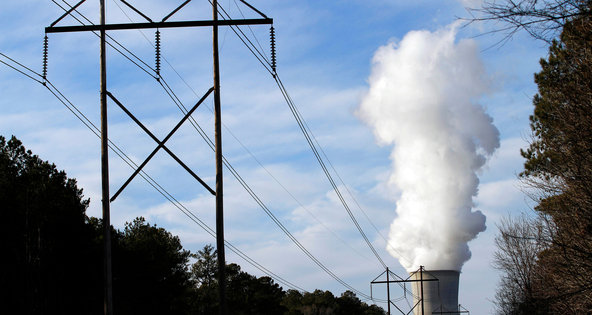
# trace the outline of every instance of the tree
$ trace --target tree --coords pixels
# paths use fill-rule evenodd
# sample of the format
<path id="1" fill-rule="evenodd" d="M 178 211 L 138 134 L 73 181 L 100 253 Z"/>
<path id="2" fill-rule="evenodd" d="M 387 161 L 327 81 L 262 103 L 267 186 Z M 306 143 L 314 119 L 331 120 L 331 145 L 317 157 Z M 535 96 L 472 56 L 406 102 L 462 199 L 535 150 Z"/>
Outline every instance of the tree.
<path id="1" fill-rule="evenodd" d="M 236 314 L 283 314 L 287 309 L 282 303 L 285 293 L 282 288 L 269 277 L 265 276 L 258 278 L 241 270 L 239 265 L 233 263 L 226 265 L 227 299 L 229 313 Z M 194 256 L 197 260 L 192 266 L 191 271 L 193 281 L 196 286 L 193 304 L 193 312 L 197 314 L 214 314 L 218 312 L 219 303 L 218 298 L 217 265 L 217 257 L 216 252 L 211 245 L 207 245 Z"/>
<path id="2" fill-rule="evenodd" d="M 497 249 L 494 255 L 493 267 L 502 272 L 494 302 L 498 314 L 509 315 L 548 314 L 547 303 L 541 296 L 542 273 L 538 263 L 538 256 L 546 247 L 547 242 L 543 240 L 541 235 L 542 227 L 541 222 L 537 219 L 528 218 L 524 215 L 517 218 L 509 218 L 503 219 L 498 227 L 500 234 L 494 239 Z"/>
<path id="3" fill-rule="evenodd" d="M 373 315 L 381 315 L 386 314 L 384 310 L 378 306 L 374 305 L 369 305 L 363 302 L 352 292 L 348 290 L 343 293 L 338 299 L 329 291 L 316 290 L 312 292 L 305 292 L 304 294 L 295 290 L 288 290 L 286 293 L 282 303 L 287 309 L 284 314 L 288 315 L 316 315 L 327 314 L 344 315 L 356 315 L 360 314 Z"/>
<path id="4" fill-rule="evenodd" d="M 337 307 L 337 304 L 334 295 L 329 291 L 325 291 L 317 289 L 311 293 L 308 292 L 303 295 L 302 302 L 302 309 L 303 314 L 308 315 L 315 315 L 334 314 Z"/>
<path id="5" fill-rule="evenodd" d="M 286 310 L 282 303 L 285 293 L 281 287 L 273 281 L 270 277 L 264 276 L 258 278 L 254 276 L 242 271 L 239 265 L 235 264 L 227 265 L 227 280 L 228 286 L 227 290 L 228 300 L 228 312 L 234 314 L 283 314 Z"/>
<path id="6" fill-rule="evenodd" d="M 385 314 L 383 309 L 375 305 L 369 305 L 363 302 L 356 296 L 354 292 L 347 290 L 337 299 L 337 309 L 336 314 L 345 315 L 354 315 L 358 314 L 373 315 L 381 315 Z"/>
<path id="7" fill-rule="evenodd" d="M 337 309 L 336 314 L 343 315 L 347 315 L 364 314 L 364 306 L 359 298 L 353 292 L 348 290 L 343 293 L 337 300 Z"/>
<path id="8" fill-rule="evenodd" d="M 291 289 L 286 292 L 286 293 L 284 298 L 282 302 L 282 305 L 288 310 L 284 313 L 287 315 L 299 315 L 303 314 L 301 310 L 302 300 L 303 296 L 302 293 L 296 290 Z"/>
<path id="9" fill-rule="evenodd" d="M 119 314 L 189 314 L 189 302 L 192 286 L 190 281 L 188 268 L 190 252 L 183 249 L 178 237 L 162 228 L 148 224 L 142 216 L 131 222 L 127 222 L 123 231 L 113 231 L 113 274 L 114 310 Z"/>
<path id="10" fill-rule="evenodd" d="M 0 213 L 0 234 L 3 257 L 1 275 L 1 283 L 5 287 L 2 306 L 4 310 L 17 310 L 23 314 L 73 314 L 88 313 L 93 306 L 100 306 L 101 296 L 97 297 L 93 288 L 96 283 L 97 278 L 92 275 L 96 266 L 90 258 L 92 245 L 93 231 L 84 224 L 87 219 L 85 214 L 89 201 L 83 198 L 82 190 L 77 187 L 76 180 L 68 178 L 64 171 L 58 171 L 55 165 L 42 160 L 24 147 L 20 141 L 13 136 L 9 141 L 0 135 L 0 202 L 2 206 Z M 102 273 L 99 265 L 97 272 Z"/>
<path id="11" fill-rule="evenodd" d="M 13 137 L 8 141 L 0 135 L 0 233 L 3 256 L 0 274 L 0 281 L 5 288 L 1 306 L 3 311 L 21 314 L 102 314 L 103 294 L 103 227 L 101 219 L 87 217 L 85 213 L 89 203 L 83 196 L 74 179 L 69 179 L 64 171 L 58 171 L 54 165 L 41 160 L 23 147 L 20 141 Z M 126 223 L 123 232 L 112 228 L 113 276 L 114 309 L 117 314 L 214 314 L 218 312 L 217 254 L 211 245 L 207 245 L 195 255 L 183 249 L 179 238 L 162 228 L 151 225 L 141 217 Z M 305 294 L 292 290 L 287 293 L 269 276 L 256 277 L 245 272 L 236 264 L 227 265 L 228 309 L 233 314 L 317 314 L 353 314 L 360 310 L 360 314 L 384 314 L 379 307 L 365 305 L 349 291 L 336 300 L 331 292 L 319 290 Z M 192 255 L 196 260 L 189 270 L 189 259 Z"/>
<path id="12" fill-rule="evenodd" d="M 579 16 L 566 22 L 559 40 L 552 43 L 548 58 L 541 60 L 542 71 L 534 76 L 539 90 L 533 101 L 535 108 L 531 118 L 532 140 L 530 146 L 520 154 L 526 159 L 524 170 L 519 176 L 530 186 L 534 200 L 538 203 L 535 209 L 538 213 L 536 241 L 540 243 L 536 253 L 536 266 L 530 269 L 535 271 L 536 282 L 531 282 L 532 288 L 526 297 L 546 301 L 549 314 L 563 313 L 578 314 L 588 313 L 592 308 L 592 195 L 592 123 L 592 17 L 588 14 Z M 511 242 L 501 242 L 498 246 L 508 258 L 512 258 Z M 525 292 L 522 284 L 517 287 L 510 285 L 507 289 L 509 294 Z M 519 261 L 515 261 L 513 268 L 523 268 Z M 522 238 L 527 236 L 518 233 L 511 237 Z M 502 229 L 502 234 L 513 234 Z M 506 273 L 512 266 L 505 266 Z"/>
<path id="13" fill-rule="evenodd" d="M 195 314 L 216 314 L 219 306 L 218 297 L 218 286 L 216 278 L 217 272 L 217 253 L 211 245 L 207 245 L 192 256 L 198 260 L 191 266 L 191 278 L 195 286 L 195 292 L 192 299 L 192 309 Z"/>
<path id="14" fill-rule="evenodd" d="M 212 247 L 214 246 L 208 244 L 201 250 L 199 250 L 197 254 L 193 254 L 192 257 L 198 259 L 191 267 L 191 276 L 198 286 L 213 286 L 217 280 L 216 276 L 217 266 L 217 251 Z"/>
<path id="15" fill-rule="evenodd" d="M 503 26 L 495 31 L 505 32 L 507 39 L 520 30 L 524 30 L 533 37 L 551 43 L 562 31 L 567 22 L 592 14 L 592 2 L 588 0 L 510 0 L 496 1 L 484 1 L 482 7 L 468 9 L 473 16 L 470 20 L 471 22 L 482 21 L 487 21 L 502 22 Z"/>
<path id="16" fill-rule="evenodd" d="M 541 264 L 547 271 L 548 298 L 556 300 L 555 305 L 562 310 L 572 310 L 576 313 L 586 312 L 592 308 L 592 208 L 592 190 L 590 186 L 592 179 L 592 137 L 592 53 L 592 16 L 586 16 L 569 22 L 565 26 L 559 42 L 555 42 L 551 45 L 548 60 L 541 60 L 542 71 L 535 76 L 535 80 L 540 90 L 534 101 L 535 111 L 531 118 L 531 127 L 535 137 L 528 149 L 521 153 L 526 159 L 525 170 L 521 175 L 539 193 L 539 203 L 535 209 L 549 218 L 547 233 L 551 246 L 540 255 Z"/>

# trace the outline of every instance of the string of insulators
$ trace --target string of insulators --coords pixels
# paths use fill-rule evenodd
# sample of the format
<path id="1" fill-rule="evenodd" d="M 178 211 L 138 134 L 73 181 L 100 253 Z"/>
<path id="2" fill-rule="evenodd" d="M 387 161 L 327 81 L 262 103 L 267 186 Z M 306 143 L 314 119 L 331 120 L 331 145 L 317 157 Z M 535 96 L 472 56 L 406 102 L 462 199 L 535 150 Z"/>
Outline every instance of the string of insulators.
<path id="1" fill-rule="evenodd" d="M 156 65 L 156 73 L 159 78 L 160 76 L 160 32 L 161 31 L 157 30 L 155 36 L 155 43 L 156 55 L 155 59 Z"/>
<path id="2" fill-rule="evenodd" d="M 48 65 L 47 67 L 48 61 L 48 37 L 46 34 L 44 38 L 43 49 L 43 68 L 42 75 L 44 80 L 46 79 L 47 75 L 47 71 Z"/>
<path id="3" fill-rule="evenodd" d="M 275 37 L 275 31 L 273 26 L 271 26 L 270 31 L 270 39 L 271 53 L 271 57 L 272 69 L 275 74 L 276 71 L 276 56 Z"/>

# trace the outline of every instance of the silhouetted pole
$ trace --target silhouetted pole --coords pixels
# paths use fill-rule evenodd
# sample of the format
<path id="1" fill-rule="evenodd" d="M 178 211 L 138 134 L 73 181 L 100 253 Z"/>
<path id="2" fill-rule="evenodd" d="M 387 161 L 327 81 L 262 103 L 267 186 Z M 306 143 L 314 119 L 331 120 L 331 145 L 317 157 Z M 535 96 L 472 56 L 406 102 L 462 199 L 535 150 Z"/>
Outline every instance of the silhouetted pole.
<path id="1" fill-rule="evenodd" d="M 107 107 L 106 90 L 107 92 L 106 73 L 106 34 L 104 28 L 100 30 L 100 97 L 101 107 L 100 111 L 101 119 L 101 163 L 102 185 L 102 211 L 104 235 L 104 315 L 113 315 L 112 286 L 111 240 L 110 221 L 110 202 L 109 183 L 108 150 L 108 138 Z M 100 0 L 100 20 L 101 26 L 105 26 L 105 0 Z"/>
<path id="2" fill-rule="evenodd" d="M 223 207 L 223 173 L 221 119 L 220 90 L 219 56 L 218 49 L 218 17 L 217 0 L 213 0 L 213 52 L 214 82 L 214 101 L 215 123 L 215 138 L 216 172 L 216 237 L 217 241 L 218 275 L 220 309 L 220 315 L 226 315 L 226 294 L 225 261 L 224 234 Z"/>
<path id="3" fill-rule="evenodd" d="M 391 315 L 391 305 L 390 296 L 390 284 L 389 273 L 389 269 L 387 266 L 386 270 L 387 284 L 387 295 L 388 311 L 388 315 Z"/>
<path id="4" fill-rule="evenodd" d="M 423 285 L 423 271 L 424 267 L 422 266 L 420 266 L 420 288 L 421 306 L 421 314 L 424 315 L 424 302 Z"/>

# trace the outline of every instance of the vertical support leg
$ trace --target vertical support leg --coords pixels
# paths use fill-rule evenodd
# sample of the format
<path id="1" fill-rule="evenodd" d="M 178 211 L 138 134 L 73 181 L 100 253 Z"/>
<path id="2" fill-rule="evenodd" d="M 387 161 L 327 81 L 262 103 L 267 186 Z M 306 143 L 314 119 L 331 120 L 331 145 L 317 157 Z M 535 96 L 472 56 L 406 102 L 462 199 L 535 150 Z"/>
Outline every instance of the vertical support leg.
<path id="1" fill-rule="evenodd" d="M 219 299 L 220 303 L 220 315 L 226 315 L 227 311 L 226 302 L 226 287 L 225 264 L 224 231 L 223 208 L 223 192 L 222 151 L 221 118 L 220 91 L 220 78 L 219 65 L 218 42 L 218 13 L 217 0 L 213 0 L 213 18 L 214 22 L 213 29 L 213 55 L 214 77 L 214 97 L 215 127 L 216 183 L 216 230 L 217 246 L 218 268 Z"/>
<path id="2" fill-rule="evenodd" d="M 422 266 L 420 266 L 420 289 L 421 307 L 421 315 L 424 315 L 424 302 L 423 285 L 423 271 L 424 267 Z"/>
<path id="3" fill-rule="evenodd" d="M 102 209 L 104 236 L 104 315 L 113 315 L 112 286 L 111 242 L 110 217 L 109 178 L 108 155 L 107 111 L 106 78 L 106 33 L 103 28 L 100 32 L 100 77 L 101 129 L 101 163 L 102 185 Z M 105 0 L 100 0 L 100 19 L 101 25 L 105 25 Z"/>
<path id="4" fill-rule="evenodd" d="M 391 315 L 391 308 L 390 291 L 390 286 L 389 273 L 389 269 L 387 266 L 386 270 L 387 282 L 387 295 L 388 311 L 388 315 Z"/>

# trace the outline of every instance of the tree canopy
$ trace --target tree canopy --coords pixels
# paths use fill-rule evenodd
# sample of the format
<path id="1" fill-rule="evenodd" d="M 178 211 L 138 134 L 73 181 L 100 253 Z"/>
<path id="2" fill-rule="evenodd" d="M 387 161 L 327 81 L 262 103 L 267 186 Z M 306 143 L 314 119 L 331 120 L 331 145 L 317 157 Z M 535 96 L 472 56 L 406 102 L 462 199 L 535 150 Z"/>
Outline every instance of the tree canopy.
<path id="1" fill-rule="evenodd" d="M 366 314 L 371 315 L 385 314 L 383 309 L 374 305 L 369 305 L 359 300 L 353 292 L 349 291 L 344 292 L 340 297 L 335 297 L 330 291 L 316 290 L 312 292 L 301 292 L 294 290 L 285 291 L 271 278 L 266 276 L 256 277 L 241 270 L 241 266 L 234 264 L 227 264 L 227 287 L 228 310 L 230 314 L 254 314 L 327 315 L 333 314 L 348 315 Z M 216 276 L 217 272 L 217 255 L 212 246 L 207 245 L 194 256 L 197 260 L 192 266 L 192 278 L 196 287 L 196 294 L 194 295 L 193 314 L 216 314 L 218 310 L 218 301 Z"/>
<path id="2" fill-rule="evenodd" d="M 113 239 L 113 275 L 114 309 L 119 314 L 186 314 L 190 311 L 188 306 L 192 287 L 189 276 L 188 268 L 190 252 L 183 249 L 178 237 L 163 229 L 156 226 L 152 226 L 142 216 L 131 222 L 126 223 L 123 231 L 115 231 Z"/>
<path id="3" fill-rule="evenodd" d="M 531 117 L 532 140 L 528 148 L 520 152 L 526 161 L 520 177 L 531 187 L 530 191 L 537 204 L 535 208 L 539 216 L 531 220 L 514 220 L 500 226 L 501 234 L 498 238 L 498 254 L 496 264 L 504 273 L 498 293 L 497 304 L 501 314 L 588 314 L 592 308 L 592 218 L 592 92 L 592 16 L 589 11 L 565 22 L 559 40 L 551 42 L 548 58 L 541 60 L 541 71 L 534 76 L 539 90 L 533 101 L 535 111 Z M 513 283 L 505 287 L 503 283 Z M 509 298 L 510 293 L 515 299 Z"/>
<path id="4" fill-rule="evenodd" d="M 43 161 L 37 156 L 26 150 L 20 141 L 14 137 L 7 141 L 4 137 L 0 136 L 0 220 L 0 236 L 2 240 L 3 264 L 1 281 L 6 288 L 3 305 L 4 309 L 20 309 L 27 314 L 46 313 L 48 309 L 60 314 L 75 314 L 87 304 L 88 298 L 80 288 L 85 286 L 90 279 L 85 278 L 88 254 L 88 242 L 93 231 L 85 225 L 85 212 L 89 201 L 83 199 L 82 189 L 78 188 L 74 179 L 68 179 L 64 171 L 58 171 L 55 165 Z"/>

